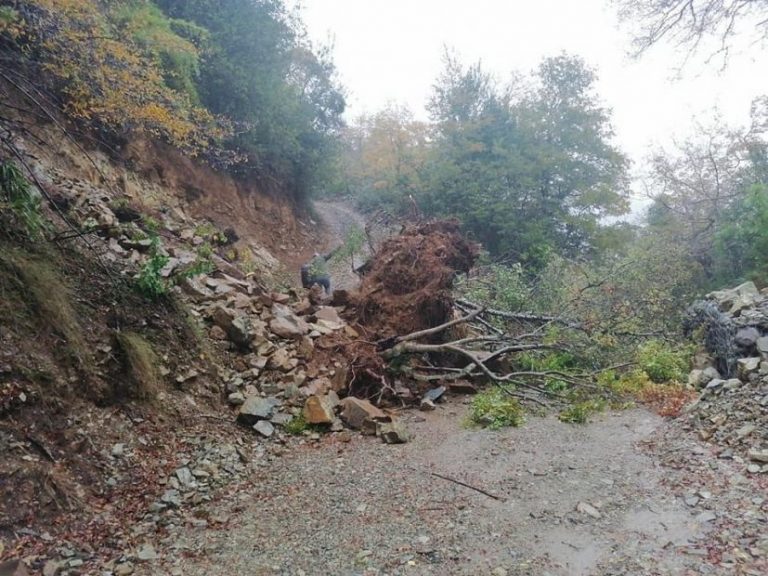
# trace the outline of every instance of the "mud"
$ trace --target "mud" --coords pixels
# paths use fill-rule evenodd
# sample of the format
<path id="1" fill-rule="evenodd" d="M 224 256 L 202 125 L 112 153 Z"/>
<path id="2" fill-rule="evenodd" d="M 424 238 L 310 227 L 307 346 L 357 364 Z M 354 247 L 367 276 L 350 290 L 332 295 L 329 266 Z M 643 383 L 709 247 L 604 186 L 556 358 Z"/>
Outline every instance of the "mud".
<path id="1" fill-rule="evenodd" d="M 371 438 L 330 435 L 317 443 L 307 442 L 262 469 L 251 491 L 239 494 L 215 513 L 230 517 L 226 530 L 184 531 L 168 538 L 164 568 L 193 576 L 242 574 L 319 575 L 469 575 L 488 574 L 574 576 L 594 574 L 680 574 L 700 560 L 683 554 L 689 541 L 704 536 L 706 528 L 661 482 L 663 473 L 654 457 L 641 450 L 641 443 L 652 436 L 663 421 L 644 409 L 604 415 L 588 426 L 575 427 L 550 418 L 533 418 L 522 428 L 496 432 L 465 428 L 462 423 L 466 407 L 455 399 L 432 414 L 404 413 L 415 438 L 409 445 L 386 446 Z M 504 499 L 500 501 L 432 475 L 431 471 L 457 479 Z M 592 506 L 600 518 L 576 510 L 581 502 Z"/>

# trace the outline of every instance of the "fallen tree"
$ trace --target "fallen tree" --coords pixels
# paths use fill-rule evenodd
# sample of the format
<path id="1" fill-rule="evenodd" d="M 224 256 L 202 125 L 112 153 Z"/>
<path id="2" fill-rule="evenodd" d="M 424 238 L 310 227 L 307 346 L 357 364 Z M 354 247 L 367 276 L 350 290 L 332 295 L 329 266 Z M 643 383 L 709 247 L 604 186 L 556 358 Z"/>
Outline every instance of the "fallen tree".
<path id="1" fill-rule="evenodd" d="M 380 401 L 397 399 L 404 401 L 418 399 L 428 388 L 458 381 L 492 382 L 503 387 L 510 395 L 539 405 L 554 401 L 564 395 L 547 385 L 554 379 L 572 387 L 593 388 L 594 374 L 555 370 L 521 369 L 515 362 L 515 355 L 540 351 L 565 351 L 565 339 L 552 338 L 552 327 L 571 332 L 584 332 L 585 328 L 578 322 L 563 317 L 529 312 L 510 312 L 484 307 L 468 299 L 454 299 L 454 281 L 459 275 L 468 273 L 475 261 L 478 247 L 464 239 L 456 221 L 435 221 L 405 228 L 401 234 L 384 242 L 372 259 L 359 291 L 349 296 L 348 319 L 355 322 L 364 336 L 349 342 L 336 343 L 350 361 L 349 394 Z"/>

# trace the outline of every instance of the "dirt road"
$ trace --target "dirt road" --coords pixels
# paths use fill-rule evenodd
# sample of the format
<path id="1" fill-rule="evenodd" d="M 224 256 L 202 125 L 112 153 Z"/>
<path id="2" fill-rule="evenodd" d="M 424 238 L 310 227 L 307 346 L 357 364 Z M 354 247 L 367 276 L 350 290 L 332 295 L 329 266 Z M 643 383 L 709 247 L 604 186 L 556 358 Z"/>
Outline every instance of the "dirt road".
<path id="1" fill-rule="evenodd" d="M 322 219 L 325 230 L 325 241 L 322 252 L 327 253 L 345 243 L 351 232 L 358 230 L 362 231 L 365 227 L 365 217 L 348 204 L 338 201 L 315 201 L 314 205 L 317 212 Z M 351 258 L 336 258 L 331 261 L 330 265 L 332 288 L 349 290 L 355 288 L 359 283 L 359 279 L 353 270 L 364 262 L 368 254 L 366 246 L 362 251 Z"/>
<path id="2" fill-rule="evenodd" d="M 706 451 L 692 438 L 675 435 L 673 448 L 662 438 L 666 426 L 658 417 L 642 409 L 603 415 L 587 426 L 564 425 L 552 417 L 530 419 L 524 427 L 496 432 L 463 427 L 467 400 L 455 399 L 431 413 L 407 412 L 403 416 L 415 438 L 408 444 L 393 446 L 347 432 L 298 441 L 279 457 L 256 464 L 252 487 L 217 505 L 214 513 L 229 519 L 223 528 L 186 528 L 168 537 L 162 563 L 143 573 L 168 573 L 188 576 L 281 575 L 446 575 L 533 575 L 542 576 L 763 573 L 723 571 L 712 563 L 709 534 L 719 513 L 711 493 L 708 508 L 693 507 L 674 486 L 696 484 L 692 471 L 659 466 L 665 455 L 675 453 L 675 462 L 686 461 L 679 455 L 703 456 Z M 499 500 L 437 476 L 433 472 L 485 490 Z"/>

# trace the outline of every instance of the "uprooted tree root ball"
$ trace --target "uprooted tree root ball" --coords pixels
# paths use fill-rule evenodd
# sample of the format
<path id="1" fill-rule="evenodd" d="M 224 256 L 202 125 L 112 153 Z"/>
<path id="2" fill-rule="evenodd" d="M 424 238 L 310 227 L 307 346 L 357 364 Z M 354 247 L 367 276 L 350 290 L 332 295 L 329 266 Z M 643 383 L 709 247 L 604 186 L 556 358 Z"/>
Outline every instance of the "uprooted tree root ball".
<path id="1" fill-rule="evenodd" d="M 466 239 L 462 234 L 457 220 L 442 220 L 409 227 L 398 236 L 388 239 L 373 258 L 369 272 L 364 276 L 359 291 L 350 297 L 358 322 L 381 338 L 386 338 L 432 327 L 450 320 L 453 309 L 452 287 L 456 274 L 469 272 L 475 261 L 480 248 Z"/>
<path id="2" fill-rule="evenodd" d="M 441 220 L 407 227 L 401 234 L 384 242 L 372 259 L 358 291 L 349 295 L 348 319 L 356 322 L 364 336 L 363 340 L 350 341 L 338 346 L 351 363 L 349 394 L 382 399 L 387 391 L 395 392 L 387 377 L 385 363 L 371 344 L 443 324 L 452 318 L 454 307 L 452 289 L 456 275 L 469 272 L 475 261 L 480 247 L 464 238 L 457 220 Z M 439 333 L 436 338 L 445 337 Z"/>

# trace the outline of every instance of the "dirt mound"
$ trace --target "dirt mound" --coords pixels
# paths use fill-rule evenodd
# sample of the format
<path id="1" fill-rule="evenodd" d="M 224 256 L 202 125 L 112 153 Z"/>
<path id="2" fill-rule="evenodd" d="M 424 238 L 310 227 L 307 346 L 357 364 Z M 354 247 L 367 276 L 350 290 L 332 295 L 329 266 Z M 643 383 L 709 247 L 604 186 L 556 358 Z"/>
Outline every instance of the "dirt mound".
<path id="1" fill-rule="evenodd" d="M 382 339 L 436 326 L 450 320 L 453 308 L 452 288 L 454 279 L 458 273 L 467 273 L 476 259 L 478 247 L 463 237 L 457 220 L 443 220 L 407 227 L 401 235 L 386 240 L 374 258 L 358 292 L 350 296 L 357 321 Z"/>

